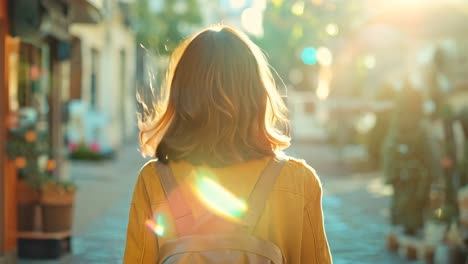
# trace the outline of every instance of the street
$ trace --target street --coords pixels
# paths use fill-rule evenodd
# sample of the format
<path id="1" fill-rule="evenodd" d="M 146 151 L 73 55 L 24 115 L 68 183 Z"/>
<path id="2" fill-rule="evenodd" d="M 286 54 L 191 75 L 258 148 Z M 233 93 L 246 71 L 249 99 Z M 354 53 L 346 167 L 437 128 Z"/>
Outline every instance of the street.
<path id="1" fill-rule="evenodd" d="M 386 251 L 384 241 L 385 234 L 388 229 L 387 214 L 389 189 L 383 185 L 379 174 L 375 172 L 355 173 L 348 172 L 339 166 L 334 150 L 327 146 L 307 144 L 294 144 L 286 153 L 299 157 L 305 158 L 316 170 L 321 178 L 324 190 L 323 206 L 325 219 L 326 230 L 334 262 L 338 264 L 353 263 L 412 263 Z M 20 260 L 20 263 L 31 264 L 38 263 L 120 263 L 123 255 L 130 198 L 139 169 L 145 160 L 138 155 L 136 143 L 123 147 L 114 161 L 96 163 L 82 162 L 73 162 L 70 166 L 70 171 L 79 188 L 76 204 L 74 222 L 73 253 L 57 261 L 36 261 Z"/>

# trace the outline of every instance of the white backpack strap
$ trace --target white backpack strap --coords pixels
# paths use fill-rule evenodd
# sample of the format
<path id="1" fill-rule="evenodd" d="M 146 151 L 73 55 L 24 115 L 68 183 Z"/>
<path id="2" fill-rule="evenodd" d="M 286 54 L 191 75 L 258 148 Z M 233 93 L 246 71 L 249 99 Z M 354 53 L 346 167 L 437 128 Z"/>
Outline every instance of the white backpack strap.
<path id="1" fill-rule="evenodd" d="M 194 219 L 191 208 L 189 207 L 184 198 L 180 189 L 177 184 L 176 180 L 169 166 L 164 164 L 160 161 L 152 162 L 158 173 L 160 180 L 171 210 L 172 215 L 174 219 L 177 236 L 183 236 L 191 234 L 192 229 L 194 225 Z"/>
<path id="2" fill-rule="evenodd" d="M 275 156 L 267 165 L 259 177 L 252 191 L 248 200 L 248 210 L 244 216 L 242 222 L 247 225 L 249 234 L 252 234 L 263 212 L 266 202 L 277 179 L 283 167 L 286 163 L 287 159 L 285 157 Z"/>

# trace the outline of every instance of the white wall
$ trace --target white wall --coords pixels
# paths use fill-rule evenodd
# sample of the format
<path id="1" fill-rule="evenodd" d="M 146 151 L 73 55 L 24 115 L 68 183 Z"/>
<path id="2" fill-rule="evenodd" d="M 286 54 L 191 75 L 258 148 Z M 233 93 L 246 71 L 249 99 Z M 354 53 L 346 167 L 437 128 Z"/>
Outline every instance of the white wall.
<path id="1" fill-rule="evenodd" d="M 99 53 L 99 62 L 97 86 L 97 110 L 105 115 L 107 121 L 99 131 L 96 139 L 97 141 L 110 144 L 112 148 L 116 148 L 122 144 L 124 140 L 134 136 L 136 131 L 135 104 L 135 66 L 136 61 L 135 46 L 135 35 L 121 21 L 120 15 L 117 8 L 113 8 L 114 13 L 112 17 L 107 18 L 99 24 L 93 25 L 76 24 L 71 26 L 70 32 L 81 39 L 82 51 L 82 100 L 89 104 L 91 99 L 90 91 L 91 79 L 91 59 L 92 49 L 96 49 Z M 120 51 L 125 51 L 125 82 L 122 94 L 120 87 L 121 74 Z M 123 101 L 125 105 L 123 111 L 121 103 Z M 124 118 L 121 117 L 123 112 Z"/>

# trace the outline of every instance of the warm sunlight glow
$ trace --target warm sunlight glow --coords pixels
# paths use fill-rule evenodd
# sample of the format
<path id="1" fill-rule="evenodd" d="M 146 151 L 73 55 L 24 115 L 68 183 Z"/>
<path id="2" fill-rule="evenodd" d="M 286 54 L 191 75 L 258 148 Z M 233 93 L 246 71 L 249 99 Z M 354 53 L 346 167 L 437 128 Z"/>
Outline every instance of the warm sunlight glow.
<path id="1" fill-rule="evenodd" d="M 374 56 L 372 55 L 368 55 L 364 57 L 364 64 L 366 68 L 371 69 L 375 67 L 376 65 L 376 60 Z"/>
<path id="2" fill-rule="evenodd" d="M 263 34 L 263 17 L 262 10 L 258 8 L 247 8 L 242 12 L 241 17 L 241 23 L 243 28 L 249 33 L 255 36 L 262 36 Z"/>

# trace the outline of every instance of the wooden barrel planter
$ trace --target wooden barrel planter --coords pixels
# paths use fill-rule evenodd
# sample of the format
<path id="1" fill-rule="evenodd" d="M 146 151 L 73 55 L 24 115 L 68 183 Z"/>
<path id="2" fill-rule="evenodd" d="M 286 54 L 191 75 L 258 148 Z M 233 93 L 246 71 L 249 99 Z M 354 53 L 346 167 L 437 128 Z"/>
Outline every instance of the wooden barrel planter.
<path id="1" fill-rule="evenodd" d="M 73 216 L 73 212 L 75 197 L 75 191 L 67 191 L 61 190 L 52 189 L 48 190 L 44 190 L 41 194 L 41 200 L 40 202 L 42 210 L 42 231 L 47 233 L 48 232 L 59 232 L 70 231 L 72 228 Z"/>
<path id="2" fill-rule="evenodd" d="M 39 192 L 31 187 L 26 181 L 20 180 L 17 185 L 17 205 L 18 215 L 17 217 L 18 231 L 23 232 L 29 232 L 37 230 L 40 226 L 39 220 L 40 214 L 40 210 L 39 206 L 40 196 Z"/>

